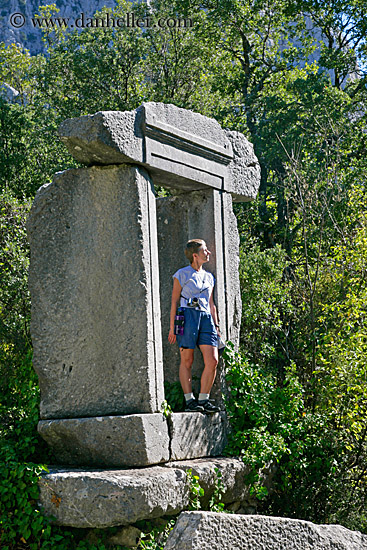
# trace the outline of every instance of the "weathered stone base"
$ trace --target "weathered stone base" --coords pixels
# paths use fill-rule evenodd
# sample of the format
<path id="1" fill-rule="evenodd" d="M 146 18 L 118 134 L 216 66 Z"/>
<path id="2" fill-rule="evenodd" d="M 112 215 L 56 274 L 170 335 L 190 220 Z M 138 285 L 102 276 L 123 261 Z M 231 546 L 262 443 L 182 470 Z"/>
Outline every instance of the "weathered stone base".
<path id="1" fill-rule="evenodd" d="M 98 466 L 127 467 L 144 466 L 166 462 L 170 459 L 169 446 L 169 438 L 167 422 L 162 414 L 138 414 L 123 416 L 112 416 L 72 419 L 48 420 L 40 421 L 38 425 L 38 431 L 53 450 L 57 460 L 60 464 Z"/>
<path id="2" fill-rule="evenodd" d="M 200 500 L 202 506 L 205 510 L 212 496 L 219 479 L 220 479 L 220 484 L 223 489 L 221 500 L 224 504 L 229 504 L 234 503 L 241 504 L 247 508 L 257 502 L 249 495 L 249 489 L 245 482 L 245 476 L 249 474 L 251 470 L 250 467 L 245 465 L 242 460 L 234 458 L 217 457 L 219 458 L 204 458 L 193 460 L 176 461 L 166 464 L 166 467 L 177 468 L 184 470 L 184 471 L 191 470 L 192 474 L 199 477 L 201 487 L 204 489 L 204 495 Z"/>
<path id="3" fill-rule="evenodd" d="M 139 520 L 155 518 L 166 515 L 176 515 L 189 505 L 189 483 L 185 470 L 191 469 L 194 475 L 198 475 L 205 492 L 204 501 L 208 500 L 213 492 L 217 482 L 216 467 L 221 473 L 221 478 L 224 502 L 247 501 L 248 493 L 245 483 L 245 476 L 249 471 L 241 460 L 232 458 L 216 458 L 170 463 L 169 465 L 130 470 L 102 470 L 52 469 L 48 474 L 42 475 L 39 482 L 40 494 L 40 503 L 46 514 L 54 517 L 57 524 L 82 528 L 101 528 L 132 524 Z"/>
<path id="4" fill-rule="evenodd" d="M 218 456 L 222 453 L 227 441 L 227 424 L 225 411 L 208 416 L 198 413 L 173 413 L 168 420 L 161 414 L 136 414 L 132 415 L 50 420 L 41 420 L 38 425 L 39 432 L 53 450 L 59 464 L 77 466 L 134 467 L 147 466 L 175 460 L 213 456 Z"/>
<path id="5" fill-rule="evenodd" d="M 146 518 L 155 518 L 168 514 L 175 514 L 181 511 L 189 503 L 189 490 L 186 476 L 183 471 L 156 466 L 145 469 L 100 471 L 62 470 L 54 470 L 40 479 L 40 502 L 47 516 L 54 516 L 57 524 L 82 528 L 92 527 L 99 528 L 131 524 Z"/>
<path id="6" fill-rule="evenodd" d="M 165 545 L 165 550 L 201 550 L 205 548 L 216 550 L 367 550 L 367 535 L 352 531 L 338 525 L 316 525 L 310 522 L 299 520 L 262 516 L 231 515 L 208 512 L 184 512 L 180 516 Z"/>
<path id="7" fill-rule="evenodd" d="M 171 444 L 171 460 L 182 460 L 195 458 L 221 455 L 227 442 L 226 433 L 227 435 L 227 421 L 225 412 L 221 412 L 213 415 L 209 415 L 186 413 L 175 413 L 170 416 L 169 421 Z"/>

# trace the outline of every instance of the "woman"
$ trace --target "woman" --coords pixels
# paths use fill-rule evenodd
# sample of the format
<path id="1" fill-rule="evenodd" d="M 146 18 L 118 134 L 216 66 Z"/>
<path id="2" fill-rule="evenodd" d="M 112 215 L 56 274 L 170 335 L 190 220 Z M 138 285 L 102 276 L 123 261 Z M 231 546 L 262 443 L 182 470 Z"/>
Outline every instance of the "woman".
<path id="1" fill-rule="evenodd" d="M 207 248 L 205 241 L 201 239 L 192 239 L 186 245 L 185 254 L 190 262 L 189 266 L 179 269 L 173 276 L 173 286 L 170 319 L 170 328 L 168 340 L 172 345 L 177 340 L 180 350 L 181 360 L 179 374 L 180 381 L 185 397 L 186 404 L 185 411 L 196 411 L 208 413 L 218 412 L 220 409 L 209 401 L 209 395 L 215 379 L 218 360 L 218 338 L 220 334 L 216 307 L 213 300 L 214 276 L 202 268 L 203 264 L 209 261 L 211 252 Z M 191 369 L 196 345 L 200 348 L 204 361 L 204 368 L 201 379 L 201 387 L 199 396 L 197 401 L 192 392 L 192 380 Z M 184 315 L 184 328 L 183 335 L 175 335 L 174 324 L 177 308 L 179 301 Z"/>

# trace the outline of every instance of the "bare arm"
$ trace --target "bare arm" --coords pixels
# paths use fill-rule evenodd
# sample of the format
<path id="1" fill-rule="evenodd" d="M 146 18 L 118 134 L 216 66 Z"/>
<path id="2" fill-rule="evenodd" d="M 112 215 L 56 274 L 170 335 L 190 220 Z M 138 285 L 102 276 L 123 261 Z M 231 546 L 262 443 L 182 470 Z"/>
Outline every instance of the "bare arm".
<path id="1" fill-rule="evenodd" d="M 213 291 L 212 291 L 209 302 L 211 314 L 215 325 L 216 325 L 217 330 L 218 334 L 220 332 L 219 325 L 218 317 L 217 313 L 217 309 L 214 303 L 213 295 Z"/>
<path id="2" fill-rule="evenodd" d="M 176 336 L 174 333 L 174 321 L 178 304 L 180 299 L 181 290 L 181 286 L 178 279 L 174 278 L 171 302 L 170 321 L 170 328 L 169 332 L 168 341 L 172 344 L 176 342 Z"/>

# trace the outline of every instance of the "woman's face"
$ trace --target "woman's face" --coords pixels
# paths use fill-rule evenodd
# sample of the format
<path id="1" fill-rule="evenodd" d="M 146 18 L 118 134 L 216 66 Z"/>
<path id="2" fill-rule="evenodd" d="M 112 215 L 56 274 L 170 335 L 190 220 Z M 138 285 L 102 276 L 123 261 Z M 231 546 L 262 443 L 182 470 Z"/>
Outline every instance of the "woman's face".
<path id="1" fill-rule="evenodd" d="M 204 262 L 208 262 L 210 258 L 211 253 L 208 249 L 205 243 L 204 243 L 200 249 L 198 251 L 197 255 L 200 260 Z"/>

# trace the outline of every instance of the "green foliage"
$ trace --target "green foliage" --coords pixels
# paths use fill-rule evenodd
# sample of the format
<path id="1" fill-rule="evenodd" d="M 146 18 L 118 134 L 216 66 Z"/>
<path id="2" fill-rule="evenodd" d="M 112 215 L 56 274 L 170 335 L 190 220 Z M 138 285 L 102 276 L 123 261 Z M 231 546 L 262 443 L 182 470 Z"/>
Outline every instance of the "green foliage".
<path id="1" fill-rule="evenodd" d="M 252 362 L 260 364 L 270 371 L 276 372 L 278 377 L 282 378 L 285 365 L 290 364 L 290 336 L 291 326 L 295 316 L 294 307 L 291 300 L 292 281 L 287 278 L 287 270 L 289 263 L 285 251 L 279 246 L 269 249 L 263 250 L 256 244 L 252 246 L 250 240 L 241 247 L 240 258 L 240 277 L 242 301 L 241 344 L 245 354 Z"/>
<path id="2" fill-rule="evenodd" d="M 0 449 L 1 461 L 0 472 L 1 476 L 0 495 L 2 503 L 0 517 L 1 537 L 1 547 L 5 549 L 15 547 L 16 542 L 27 542 L 32 550 L 38 548 L 37 542 L 44 534 L 48 535 L 50 530 L 45 519 L 35 506 L 38 496 L 37 482 L 38 476 L 43 470 L 40 466 L 30 463 L 20 463 L 14 455 L 10 446 L 4 448 L 3 442 Z M 22 435 L 21 431 L 17 432 Z"/>
<path id="3" fill-rule="evenodd" d="M 6 189 L 12 194 L 19 198 L 28 197 L 33 197 L 36 191 L 41 185 L 49 182 L 52 178 L 53 173 L 64 167 L 77 165 L 72 159 L 66 160 L 67 156 L 56 136 L 56 130 L 58 123 L 53 112 L 48 112 L 46 107 L 34 107 L 30 105 L 24 106 L 16 104 L 9 104 L 0 97 L 0 183 L 2 189 Z"/>
<path id="4" fill-rule="evenodd" d="M 328 226 L 326 217 L 322 218 L 316 202 L 313 211 L 304 210 L 303 247 L 294 250 L 301 262 L 290 261 L 280 248 L 261 250 L 250 242 L 241 259 L 241 279 L 243 286 L 243 302 L 242 353 L 238 356 L 226 350 L 230 396 L 227 406 L 232 426 L 228 451 L 243 458 L 258 474 L 248 477 L 257 496 L 266 496 L 267 488 L 261 481 L 265 479 L 261 472 L 271 464 L 276 464 L 273 490 L 264 503 L 265 511 L 278 515 L 291 516 L 320 522 L 334 522 L 362 530 L 367 528 L 364 511 L 367 500 L 367 482 L 365 466 L 367 449 L 366 425 L 365 310 L 366 297 L 365 292 L 366 241 L 365 192 L 361 186 L 351 186 L 338 195 L 343 198 L 343 211 L 336 200 L 332 205 L 333 223 Z M 308 221 L 321 219 L 328 238 L 325 243 L 322 226 Z"/>
<path id="5" fill-rule="evenodd" d="M 93 28 L 69 33 L 65 39 L 56 40 L 49 48 L 49 59 L 40 69 L 37 75 L 40 86 L 39 92 L 61 119 L 92 113 L 98 110 L 127 110 L 135 108 L 145 99 L 143 91 L 146 86 L 142 64 L 146 53 L 144 36 L 141 29 L 125 28 Z M 106 16 L 107 11 L 113 18 L 123 17 L 126 12 L 138 12 L 141 7 L 120 0 L 114 9 L 105 8 L 95 16 Z"/>
<path id="6" fill-rule="evenodd" d="M 136 108 L 144 101 L 164 101 L 210 114 L 220 101 L 220 94 L 211 93 L 209 84 L 213 79 L 207 70 L 208 64 L 215 65 L 215 53 L 212 48 L 212 42 L 201 32 L 205 18 L 205 12 L 199 12 L 194 16 L 193 27 L 167 27 L 158 29 L 121 26 L 117 28 L 96 28 L 66 33 L 57 28 L 58 35 L 48 29 L 43 30 L 49 43 L 47 63 L 39 64 L 37 72 L 38 94 L 57 114 L 60 119 L 92 113 L 98 110 L 128 110 Z M 165 19 L 178 16 L 174 9 L 159 1 L 148 4 L 119 0 L 114 8 L 104 8 L 96 13 L 95 17 L 106 20 L 107 17 L 124 20 L 127 13 L 143 18 Z"/>
<path id="7" fill-rule="evenodd" d="M 14 199 L 10 193 L 2 192 L 0 196 L 0 317 L 0 333 L 1 343 L 16 346 L 22 350 L 28 350 L 30 346 L 29 331 L 29 294 L 27 284 L 27 280 L 29 260 L 29 249 L 27 240 L 25 223 L 29 205 Z"/>
<path id="8" fill-rule="evenodd" d="M 253 366 L 243 357 L 228 346 L 225 352 L 225 358 L 227 370 L 226 378 L 230 389 L 230 395 L 226 403 L 226 407 L 231 425 L 231 432 L 229 437 L 228 452 L 236 456 L 242 456 L 245 462 L 254 468 L 254 480 L 257 479 L 256 471 L 273 462 L 279 461 L 288 451 L 288 438 L 293 425 L 302 415 L 304 410 L 303 393 L 302 387 L 290 368 L 286 374 L 284 383 L 279 385 L 276 376 L 257 366 Z"/>
<path id="9" fill-rule="evenodd" d="M 329 521 L 331 508 L 338 503 L 331 503 L 333 487 L 338 483 L 336 473 L 341 446 L 336 433 L 331 428 L 327 413 L 308 411 L 304 400 L 304 391 L 293 368 L 288 370 L 283 384 L 279 386 L 276 377 L 250 364 L 241 356 L 232 352 L 227 352 L 226 360 L 228 369 L 227 378 L 230 385 L 230 395 L 227 404 L 232 430 L 229 441 L 228 452 L 235 455 L 241 455 L 245 463 L 252 467 L 248 479 L 253 493 L 260 499 L 267 497 L 266 509 L 272 513 L 316 521 Z M 277 470 L 275 476 L 271 483 L 272 491 L 268 497 L 267 474 L 268 468 Z"/>
<path id="10" fill-rule="evenodd" d="M 47 102 L 47 98 L 40 94 L 39 85 L 36 78 L 45 62 L 43 56 L 31 57 L 25 52 L 13 45 L 7 46 L 0 44 L 0 74 L 3 81 L 13 86 L 19 93 L 19 104 L 10 104 L 0 97 L 0 186 L 19 198 L 28 197 L 33 197 L 38 187 L 52 179 L 53 174 L 61 169 L 77 165 L 75 161 L 68 155 L 59 140 L 56 131 L 60 120 L 55 112 Z"/>
<path id="11" fill-rule="evenodd" d="M 34 431 L 38 416 L 38 392 L 36 376 L 32 368 L 32 351 L 29 331 L 30 311 L 29 295 L 27 283 L 29 260 L 28 242 L 26 236 L 25 221 L 29 206 L 20 202 L 7 193 L 1 193 L 0 198 L 0 261 L 1 267 L 0 276 L 0 392 L 2 396 L 0 407 L 0 430 L 4 430 L 4 436 L 11 439 L 16 455 L 22 457 L 25 452 L 28 457 L 34 457 L 37 437 Z"/>
<path id="12" fill-rule="evenodd" d="M 195 511 L 201 509 L 200 497 L 204 497 L 204 489 L 200 485 L 199 480 L 199 476 L 193 474 L 191 469 L 186 470 L 187 481 L 189 488 L 189 510 Z"/>
<path id="13" fill-rule="evenodd" d="M 205 11 L 191 9 L 187 12 L 182 11 L 181 6 L 170 5 L 160 0 L 154 0 L 150 5 L 150 12 L 156 18 L 176 18 L 185 17 L 192 23 L 187 26 L 160 29 L 158 33 L 156 29 L 146 29 L 145 34 L 148 50 L 145 69 L 148 75 L 149 83 L 148 93 L 150 100 L 171 103 L 187 109 L 192 109 L 205 115 L 210 116 L 224 108 L 226 103 L 220 91 L 216 87 L 216 72 L 218 64 L 218 55 L 223 63 L 230 63 L 214 47 L 214 38 L 209 29 L 209 23 Z"/>
<path id="14" fill-rule="evenodd" d="M 0 390 L 2 397 L 0 409 L 0 492 L 2 505 L 0 513 L 1 541 L 3 548 L 7 543 L 11 549 L 13 541 L 21 538 L 36 540 L 45 528 L 45 522 L 34 504 L 37 499 L 37 477 L 43 468 L 31 462 L 35 457 L 38 440 L 36 429 L 39 401 L 35 376 L 31 366 L 32 355 L 29 336 L 29 299 L 27 287 L 28 252 L 25 229 L 25 219 L 28 208 L 9 195 L 3 193 L 0 198 L 0 244 L 1 248 L 0 323 Z"/>
<path id="15" fill-rule="evenodd" d="M 11 44 L 7 46 L 3 43 L 0 43 L 0 75 L 1 81 L 13 87 L 20 94 L 21 104 L 24 106 L 27 101 L 32 97 L 35 87 L 35 83 L 32 77 L 32 71 L 37 65 L 39 61 L 39 58 L 30 56 L 28 51 L 23 51 L 20 47 L 15 44 Z"/>
<path id="16" fill-rule="evenodd" d="M 165 381 L 164 384 L 165 394 L 168 405 L 173 412 L 181 412 L 184 407 L 184 397 L 180 382 L 179 381 L 170 383 L 172 382 Z"/>
<path id="17" fill-rule="evenodd" d="M 366 214 L 360 211 L 359 225 L 350 236 L 352 242 L 344 241 L 332 248 L 328 264 L 322 272 L 320 284 L 320 315 L 318 319 L 318 333 L 323 336 L 318 347 L 317 368 L 314 374 L 316 409 L 327 414 L 343 449 L 342 456 L 343 466 L 340 472 L 339 505 L 335 518 L 343 522 L 352 520 L 356 528 L 359 523 L 357 510 L 361 513 L 367 501 L 367 473 L 364 466 L 367 458 L 367 435 L 366 422 L 367 412 L 366 363 L 365 359 L 367 351 L 366 328 L 366 305 L 367 291 L 365 274 L 367 254 Z M 352 197 L 357 201 L 360 190 Z"/>
<path id="18" fill-rule="evenodd" d="M 9 187 L 11 181 L 13 190 L 19 188 L 21 176 L 21 169 L 26 156 L 27 144 L 24 136 L 30 131 L 31 123 L 21 106 L 9 104 L 0 97 L 0 144 L 1 148 L 0 159 L 0 172 L 2 175 L 2 188 Z"/>
<path id="19" fill-rule="evenodd" d="M 169 418 L 172 413 L 172 411 L 171 407 L 168 403 L 167 400 L 164 400 L 161 405 L 161 410 L 163 415 L 167 418 Z"/>
<path id="20" fill-rule="evenodd" d="M 214 489 L 209 501 L 209 510 L 213 512 L 223 512 L 225 506 L 222 500 L 223 495 L 225 487 L 222 481 L 222 474 L 220 470 L 216 466 L 215 471 L 215 480 Z"/>
<path id="21" fill-rule="evenodd" d="M 175 524 L 176 520 L 174 519 L 170 519 L 165 523 L 163 527 L 148 527 L 148 532 L 144 535 L 139 545 L 138 550 L 163 550 L 168 537 Z M 149 526 L 149 522 L 145 523 Z"/>

